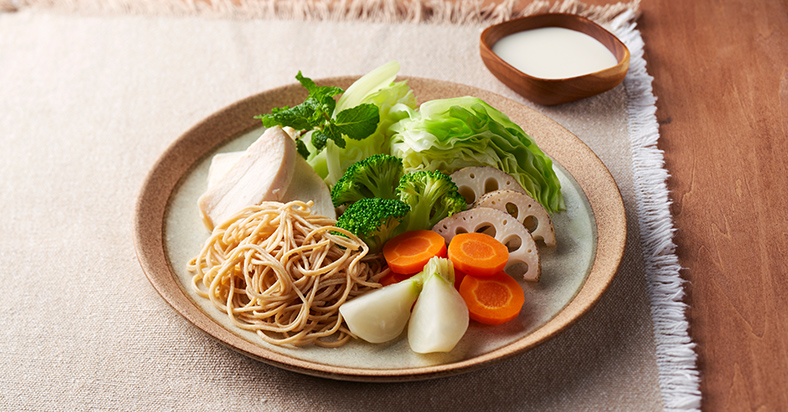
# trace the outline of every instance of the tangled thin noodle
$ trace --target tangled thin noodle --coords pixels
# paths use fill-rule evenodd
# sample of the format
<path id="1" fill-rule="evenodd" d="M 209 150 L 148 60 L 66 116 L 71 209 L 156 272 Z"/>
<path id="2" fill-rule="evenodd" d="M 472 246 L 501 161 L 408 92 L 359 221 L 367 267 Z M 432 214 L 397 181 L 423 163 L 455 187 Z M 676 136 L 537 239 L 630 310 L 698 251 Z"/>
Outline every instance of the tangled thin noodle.
<path id="1" fill-rule="evenodd" d="M 330 347 L 342 346 L 352 336 L 342 321 L 338 308 L 347 300 L 382 286 L 377 282 L 387 271 L 378 256 L 368 256 L 368 246 L 353 234 L 334 226 L 335 220 L 309 213 L 311 203 L 295 201 L 290 203 L 266 202 L 258 206 L 247 207 L 213 230 L 198 256 L 189 262 L 188 269 L 193 275 L 193 287 L 199 295 L 210 299 L 215 306 L 226 313 L 239 328 L 256 332 L 264 341 L 274 344 L 300 346 L 311 344 Z"/>

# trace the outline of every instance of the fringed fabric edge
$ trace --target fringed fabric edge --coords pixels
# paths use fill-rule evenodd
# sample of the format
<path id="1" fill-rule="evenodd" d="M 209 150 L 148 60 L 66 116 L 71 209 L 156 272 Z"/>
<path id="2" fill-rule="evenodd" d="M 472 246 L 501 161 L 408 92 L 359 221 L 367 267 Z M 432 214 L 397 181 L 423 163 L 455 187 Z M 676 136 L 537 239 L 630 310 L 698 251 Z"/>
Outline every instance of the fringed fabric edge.
<path id="1" fill-rule="evenodd" d="M 483 0 L 262 0 L 0 0 L 0 12 L 10 12 L 28 9 L 92 15 L 123 14 L 182 16 L 200 16 L 212 18 L 300 20 L 305 21 L 356 21 L 390 23 L 420 23 L 462 25 L 477 24 L 492 24 L 517 17 L 547 12 L 562 12 L 582 15 L 602 24 L 607 23 L 626 11 L 638 12 L 640 0 L 601 6 L 590 6 L 575 0 L 552 1 L 536 0 L 523 5 L 517 0 L 503 0 L 492 3 Z"/>
<path id="2" fill-rule="evenodd" d="M 686 317 L 688 306 L 683 302 L 684 292 L 683 286 L 684 282 L 679 273 L 681 269 L 675 250 L 673 218 L 669 209 L 671 202 L 666 182 L 669 176 L 664 164 L 663 152 L 657 147 L 659 135 L 656 113 L 656 99 L 652 90 L 653 77 L 648 74 L 644 57 L 644 43 L 633 19 L 625 13 L 617 17 L 609 26 L 627 46 L 631 54 L 630 67 L 624 84 L 628 97 L 628 126 L 631 143 L 638 219 L 644 256 L 656 346 L 656 354 L 661 391 L 666 410 L 675 411 L 700 410 L 701 400 L 700 383 L 695 346 L 689 335 L 689 324 Z"/>

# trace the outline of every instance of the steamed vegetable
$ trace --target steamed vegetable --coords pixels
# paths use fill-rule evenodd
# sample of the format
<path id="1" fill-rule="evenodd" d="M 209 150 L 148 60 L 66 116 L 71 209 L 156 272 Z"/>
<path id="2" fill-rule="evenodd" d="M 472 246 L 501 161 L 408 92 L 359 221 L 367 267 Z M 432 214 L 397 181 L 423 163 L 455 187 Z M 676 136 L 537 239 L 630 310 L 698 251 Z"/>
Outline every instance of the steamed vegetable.
<path id="1" fill-rule="evenodd" d="M 473 207 L 488 207 L 500 210 L 509 214 L 527 228 L 534 240 L 542 240 L 545 245 L 549 247 L 554 247 L 557 243 L 554 229 L 551 217 L 541 205 L 528 195 L 514 190 L 496 190 L 485 194 L 478 198 Z"/>
<path id="2" fill-rule="evenodd" d="M 466 203 L 449 177 L 437 171 L 419 171 L 402 176 L 401 160 L 393 156 L 378 154 L 352 164 L 332 190 L 332 199 L 335 206 L 352 204 L 340 217 L 338 224 L 356 234 L 363 239 L 368 238 L 363 233 L 371 233 L 375 231 L 374 225 L 386 223 L 377 216 L 389 216 L 392 207 L 397 203 L 378 201 L 384 199 L 401 201 L 409 210 L 405 215 L 400 215 L 402 205 L 397 205 L 397 215 L 403 223 L 395 228 L 387 223 L 379 232 L 387 234 L 382 237 L 372 236 L 370 247 L 373 251 L 379 250 L 382 242 L 407 231 L 431 229 L 435 223 L 465 209 Z M 348 226 L 352 222 L 364 221 L 362 228 L 353 223 L 357 231 Z M 355 206 L 361 200 L 365 201 L 363 206 Z M 380 199 L 374 201 L 368 199 Z"/>
<path id="3" fill-rule="evenodd" d="M 550 212 L 565 209 L 558 179 L 552 168 L 552 162 L 522 130 L 505 115 L 480 99 L 471 96 L 427 101 L 417 108 L 416 100 L 407 82 L 394 82 L 400 65 L 392 61 L 381 66 L 356 81 L 343 93 L 341 88 L 318 86 L 299 72 L 296 77 L 309 92 L 307 99 L 297 106 L 276 108 L 270 114 L 258 116 L 266 127 L 277 125 L 294 127 L 297 131 L 297 149 L 330 188 L 341 178 L 349 166 L 374 154 L 389 154 L 403 159 L 405 171 L 436 170 L 449 174 L 464 167 L 490 166 L 512 175 L 527 192 Z"/>
<path id="4" fill-rule="evenodd" d="M 405 81 L 394 82 L 400 67 L 396 60 L 385 64 L 364 75 L 350 86 L 337 102 L 336 111 L 340 112 L 360 105 L 371 104 L 379 108 L 379 123 L 373 133 L 361 140 L 348 139 L 343 146 L 328 142 L 325 149 L 308 161 L 315 169 L 324 168 L 325 172 L 324 178 L 329 187 L 335 184 L 349 166 L 356 162 L 378 153 L 390 154 L 390 139 L 391 133 L 389 129 L 392 124 L 407 116 L 407 110 L 415 109 L 417 105 L 415 96 Z"/>
<path id="5" fill-rule="evenodd" d="M 433 257 L 420 273 L 400 282 L 386 286 L 343 304 L 339 310 L 344 320 L 355 335 L 369 342 L 378 343 L 394 339 L 400 335 L 407 323 L 408 329 L 408 341 L 412 350 L 418 353 L 447 352 L 453 349 L 467 330 L 469 322 L 469 313 L 464 301 L 453 285 L 454 279 L 454 272 L 451 262 L 444 258 Z M 411 314 L 410 309 L 414 301 L 416 301 Z"/>
<path id="6" fill-rule="evenodd" d="M 339 311 L 353 334 L 370 343 L 381 343 L 389 341 L 399 336 L 405 328 L 411 315 L 411 309 L 421 290 L 422 283 L 415 281 L 409 282 L 402 282 L 390 285 L 353 299 L 340 306 Z"/>
<path id="7" fill-rule="evenodd" d="M 505 115 L 480 99 L 467 96 L 455 98 L 434 100 L 423 103 L 418 110 L 409 110 L 407 117 L 392 125 L 391 154 L 402 159 L 406 172 L 417 170 L 438 170 L 448 174 L 467 166 L 493 166 L 513 176 L 527 192 L 551 212 L 564 209 L 564 203 L 560 190 L 560 183 L 552 168 L 552 162 L 523 130 Z"/>
<path id="8" fill-rule="evenodd" d="M 309 147 L 298 139 L 298 152 L 306 158 L 310 157 L 310 147 L 316 150 L 322 150 L 329 141 L 339 147 L 345 147 L 345 137 L 355 140 L 365 139 L 377 129 L 380 117 L 378 105 L 369 103 L 361 104 L 341 109 L 335 113 L 336 103 L 335 96 L 344 92 L 340 87 L 318 86 L 309 78 L 303 76 L 299 70 L 296 78 L 309 94 L 304 102 L 294 107 L 288 107 L 274 108 L 270 114 L 256 116 L 267 127 L 280 126 L 293 128 L 298 131 L 311 131 L 311 139 Z"/>
<path id="9" fill-rule="evenodd" d="M 439 222 L 431 229 L 442 235 L 447 243 L 451 244 L 455 236 L 462 233 L 481 232 L 488 232 L 500 242 L 507 246 L 509 253 L 509 259 L 504 271 L 511 276 L 522 276 L 527 281 L 538 282 L 541 274 L 541 263 L 538 249 L 531 235 L 526 228 L 507 213 L 500 210 L 486 207 L 475 207 L 453 215 Z"/>
<path id="10" fill-rule="evenodd" d="M 414 231 L 408 231 L 393 238 L 384 245 L 383 254 L 390 270 L 395 273 L 400 274 L 415 274 L 421 271 L 429 260 L 435 256 L 445 257 L 447 252 L 446 243 L 442 236 L 431 230 L 416 230 Z"/>
<path id="11" fill-rule="evenodd" d="M 402 274 L 396 273 L 390 270 L 389 273 L 380 279 L 379 282 L 381 285 L 386 286 L 396 283 L 398 283 L 411 277 L 415 275 L 411 274 Z"/>
<path id="12" fill-rule="evenodd" d="M 486 166 L 477 166 L 473 167 L 465 167 L 454 172 L 449 176 L 457 186 L 460 193 L 465 198 L 469 208 L 473 206 L 478 199 L 489 192 L 497 190 L 509 190 L 526 193 L 521 184 L 510 175 L 494 167 Z"/>
<path id="13" fill-rule="evenodd" d="M 454 269 L 455 279 L 454 283 L 455 289 L 459 290 L 462 282 L 467 275 L 463 272 L 459 270 L 455 267 Z"/>
<path id="14" fill-rule="evenodd" d="M 452 238 L 448 248 L 448 257 L 457 268 L 468 275 L 475 276 L 491 276 L 503 270 L 506 266 L 509 259 L 509 253 L 507 247 L 492 236 L 482 233 L 461 233 Z"/>
<path id="15" fill-rule="evenodd" d="M 519 315 L 525 300 L 523 290 L 515 280 L 504 272 L 498 272 L 492 276 L 486 277 L 465 276 L 458 291 L 467 305 L 470 314 L 470 318 L 478 322 L 490 325 L 497 325 L 511 321 Z"/>
<path id="16" fill-rule="evenodd" d="M 421 274 L 423 281 L 423 288 L 413 309 L 408 326 L 408 340 L 411 350 L 418 353 L 447 352 L 452 350 L 466 332 L 469 324 L 469 312 L 464 300 L 454 286 L 454 271 L 451 262 L 444 258 L 435 257 L 428 262 Z"/>
<path id="17" fill-rule="evenodd" d="M 405 230 L 411 230 L 430 229 L 441 220 L 465 209 L 466 205 L 465 200 L 459 193 L 456 186 L 452 181 L 450 177 L 438 171 L 426 171 L 422 170 L 404 175 L 400 180 L 397 190 L 400 199 L 411 207 L 411 211 L 404 220 Z"/>
<path id="18" fill-rule="evenodd" d="M 390 61 L 374 69 L 355 81 L 339 99 L 337 103 L 337 109 L 342 110 L 356 106 L 362 103 L 371 95 L 384 88 L 389 86 L 395 80 L 400 67 L 398 62 L 394 61 Z"/>
<path id="19" fill-rule="evenodd" d="M 369 246 L 371 253 L 378 253 L 386 242 L 398 234 L 396 230 L 405 216 L 410 210 L 409 206 L 398 199 L 364 198 L 352 204 L 338 219 L 336 226 L 347 230 L 356 235 Z"/>
<path id="20" fill-rule="evenodd" d="M 338 207 L 342 205 L 351 204 L 363 198 L 374 197 L 393 199 L 397 198 L 396 187 L 404 172 L 401 159 L 386 154 L 375 154 L 351 165 L 331 190 L 331 195 L 334 206 Z"/>

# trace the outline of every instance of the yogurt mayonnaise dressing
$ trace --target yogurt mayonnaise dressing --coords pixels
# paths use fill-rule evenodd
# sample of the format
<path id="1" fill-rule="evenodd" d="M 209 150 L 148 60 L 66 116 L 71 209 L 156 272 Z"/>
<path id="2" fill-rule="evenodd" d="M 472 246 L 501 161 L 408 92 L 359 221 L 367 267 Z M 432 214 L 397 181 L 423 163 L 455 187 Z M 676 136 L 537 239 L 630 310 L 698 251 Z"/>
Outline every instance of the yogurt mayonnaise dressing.
<path id="1" fill-rule="evenodd" d="M 560 27 L 545 27 L 514 33 L 502 38 L 493 45 L 492 51 L 508 63 L 522 72 L 534 77 L 546 79 L 558 79 L 575 77 L 599 71 L 615 66 L 617 62 L 616 57 L 601 43 L 592 37 L 584 33 Z"/>

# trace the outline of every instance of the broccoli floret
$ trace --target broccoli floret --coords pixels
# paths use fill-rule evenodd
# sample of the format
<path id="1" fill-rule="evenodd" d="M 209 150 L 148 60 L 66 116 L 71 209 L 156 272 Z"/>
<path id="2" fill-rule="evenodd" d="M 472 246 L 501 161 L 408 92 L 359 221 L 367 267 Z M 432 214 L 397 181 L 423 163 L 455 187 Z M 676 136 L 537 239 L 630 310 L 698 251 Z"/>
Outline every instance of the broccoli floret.
<path id="1" fill-rule="evenodd" d="M 378 253 L 387 241 L 402 232 L 398 227 L 410 210 L 408 205 L 397 199 L 386 199 L 373 197 L 360 199 L 354 203 L 338 218 L 336 226 L 347 230 L 355 234 L 369 246 L 371 253 Z"/>
<path id="2" fill-rule="evenodd" d="M 411 211 L 405 219 L 404 223 L 406 231 L 413 230 L 430 229 L 442 219 L 465 209 L 466 205 L 464 197 L 460 194 L 456 185 L 449 176 L 437 171 L 417 171 L 405 175 L 401 178 L 397 188 L 399 199 L 411 207 Z"/>
<path id="3" fill-rule="evenodd" d="M 396 188 L 400 178 L 404 174 L 402 160 L 394 156 L 383 154 L 376 154 L 351 165 L 333 187 L 331 193 L 333 203 L 335 207 L 355 202 L 363 198 L 370 198 L 397 199 Z"/>

